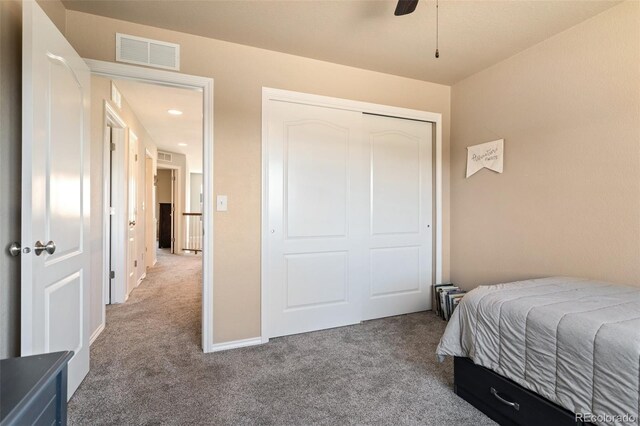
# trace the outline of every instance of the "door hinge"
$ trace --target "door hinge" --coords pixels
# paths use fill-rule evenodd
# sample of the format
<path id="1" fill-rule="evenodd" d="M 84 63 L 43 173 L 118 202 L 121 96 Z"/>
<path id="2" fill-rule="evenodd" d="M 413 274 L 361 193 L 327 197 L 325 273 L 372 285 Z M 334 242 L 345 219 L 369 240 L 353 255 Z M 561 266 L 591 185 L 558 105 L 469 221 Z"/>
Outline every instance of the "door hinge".
<path id="1" fill-rule="evenodd" d="M 110 279 L 114 279 L 115 277 L 115 271 L 110 271 L 109 276 Z"/>
<path id="2" fill-rule="evenodd" d="M 135 161 L 138 161 L 138 156 L 136 153 L 135 157 Z"/>
<path id="3" fill-rule="evenodd" d="M 115 151 L 116 149 L 116 145 L 115 143 L 111 143 L 110 145 L 110 149 L 111 151 Z"/>
<path id="4" fill-rule="evenodd" d="M 137 267 L 137 260 L 135 260 L 134 263 L 134 267 Z"/>

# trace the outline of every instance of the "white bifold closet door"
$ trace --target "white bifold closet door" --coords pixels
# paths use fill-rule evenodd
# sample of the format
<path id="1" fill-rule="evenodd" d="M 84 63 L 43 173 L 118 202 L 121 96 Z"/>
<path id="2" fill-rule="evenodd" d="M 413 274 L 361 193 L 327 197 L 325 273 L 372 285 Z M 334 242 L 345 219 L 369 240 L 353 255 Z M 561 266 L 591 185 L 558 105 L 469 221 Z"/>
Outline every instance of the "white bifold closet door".
<path id="1" fill-rule="evenodd" d="M 419 311 L 430 308 L 432 251 L 431 228 L 431 138 L 432 131 L 430 123 L 364 114 L 360 112 L 269 100 L 269 114 L 267 118 L 268 192 L 267 220 L 268 228 L 267 288 L 268 338 L 358 323 L 362 320 Z"/>

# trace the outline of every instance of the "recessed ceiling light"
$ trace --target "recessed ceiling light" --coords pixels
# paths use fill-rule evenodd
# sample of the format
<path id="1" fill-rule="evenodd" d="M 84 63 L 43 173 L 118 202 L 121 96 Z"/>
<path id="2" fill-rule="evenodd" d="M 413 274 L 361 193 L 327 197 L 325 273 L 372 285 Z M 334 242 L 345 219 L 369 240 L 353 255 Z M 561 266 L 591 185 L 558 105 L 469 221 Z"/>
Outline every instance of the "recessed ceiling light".
<path id="1" fill-rule="evenodd" d="M 185 143 L 178 143 L 178 146 L 187 146 L 187 144 Z"/>
<path id="2" fill-rule="evenodd" d="M 173 109 L 169 109 L 167 112 L 172 115 L 177 115 L 175 116 L 182 115 L 183 113 L 183 112 L 179 110 Z"/>

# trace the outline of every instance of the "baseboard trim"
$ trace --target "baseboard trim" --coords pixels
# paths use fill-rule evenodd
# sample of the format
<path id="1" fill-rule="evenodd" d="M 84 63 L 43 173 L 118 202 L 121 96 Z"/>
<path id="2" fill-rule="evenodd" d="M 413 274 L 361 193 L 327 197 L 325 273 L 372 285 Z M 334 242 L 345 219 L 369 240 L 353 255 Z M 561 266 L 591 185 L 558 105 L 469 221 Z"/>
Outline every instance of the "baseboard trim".
<path id="1" fill-rule="evenodd" d="M 91 336 L 90 339 L 90 346 L 91 346 L 101 333 L 104 331 L 105 327 L 105 323 L 103 322 L 94 332 Z"/>
<path id="2" fill-rule="evenodd" d="M 146 277 L 146 271 L 138 280 L 135 287 L 138 287 Z"/>
<path id="3" fill-rule="evenodd" d="M 259 345 L 263 343 L 262 337 L 251 338 L 238 340 L 234 341 L 219 343 L 214 343 L 211 345 L 210 352 L 216 352 L 245 347 Z"/>

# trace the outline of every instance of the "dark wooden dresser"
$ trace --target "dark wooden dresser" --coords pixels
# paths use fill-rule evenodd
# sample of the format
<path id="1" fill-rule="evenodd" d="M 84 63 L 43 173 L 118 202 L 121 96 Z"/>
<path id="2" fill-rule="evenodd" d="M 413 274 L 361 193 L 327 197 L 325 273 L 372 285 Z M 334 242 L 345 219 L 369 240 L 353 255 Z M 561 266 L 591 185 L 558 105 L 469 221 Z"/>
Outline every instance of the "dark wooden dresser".
<path id="1" fill-rule="evenodd" d="M 74 353 L 66 351 L 46 354 L 0 360 L 0 426 L 11 425 L 66 425 L 67 415 L 67 365 Z"/>

